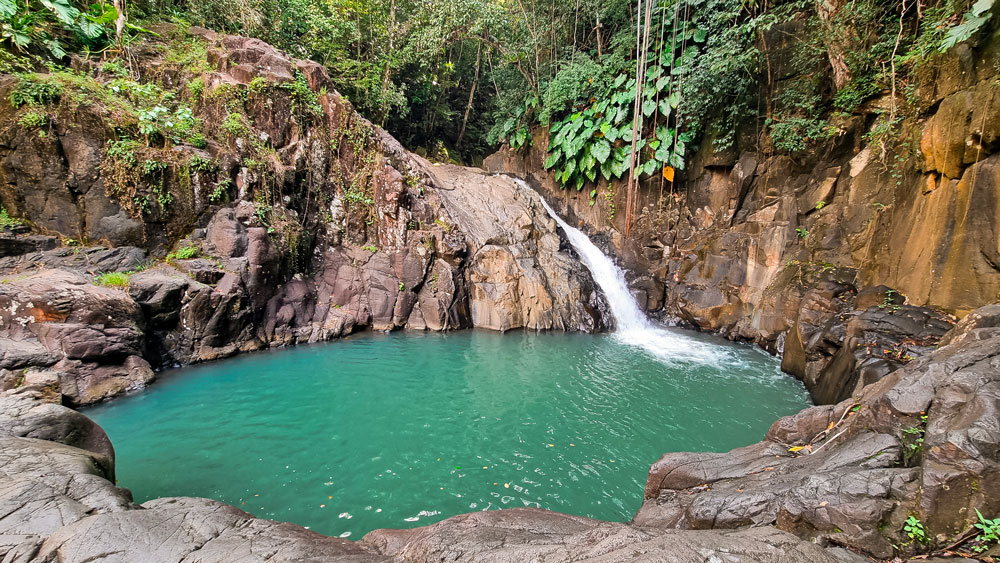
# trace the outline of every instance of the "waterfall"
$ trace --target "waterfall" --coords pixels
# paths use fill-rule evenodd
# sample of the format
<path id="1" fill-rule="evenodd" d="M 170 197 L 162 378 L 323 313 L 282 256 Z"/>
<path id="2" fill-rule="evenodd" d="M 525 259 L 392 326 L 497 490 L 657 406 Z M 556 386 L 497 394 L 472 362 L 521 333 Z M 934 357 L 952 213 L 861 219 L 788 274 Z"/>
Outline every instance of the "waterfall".
<path id="1" fill-rule="evenodd" d="M 581 231 L 567 224 L 549 205 L 544 198 L 540 197 L 542 204 L 548 213 L 564 231 L 571 244 L 577 252 L 585 266 L 589 269 L 594 280 L 603 290 L 616 322 L 618 331 L 624 333 L 651 329 L 650 324 L 629 290 L 622 271 Z M 521 179 L 516 181 L 523 187 L 530 189 Z"/>
<path id="2" fill-rule="evenodd" d="M 569 241 L 603 292 L 606 298 L 617 325 L 615 336 L 625 344 L 641 348 L 662 360 L 717 364 L 722 358 L 718 347 L 683 334 L 675 330 L 670 330 L 653 325 L 640 309 L 625 280 L 624 273 L 582 232 L 566 223 L 539 194 L 542 204 L 548 213 L 564 231 Z M 533 191 L 522 179 L 513 180 L 526 191 Z"/>

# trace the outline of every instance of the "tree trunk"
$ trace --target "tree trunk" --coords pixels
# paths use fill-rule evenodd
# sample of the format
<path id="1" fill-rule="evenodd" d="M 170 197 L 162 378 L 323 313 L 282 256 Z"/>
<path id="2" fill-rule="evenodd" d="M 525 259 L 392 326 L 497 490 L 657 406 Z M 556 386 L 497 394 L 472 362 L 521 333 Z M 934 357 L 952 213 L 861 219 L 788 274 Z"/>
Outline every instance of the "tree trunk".
<path id="1" fill-rule="evenodd" d="M 388 89 L 390 76 L 390 63 L 392 52 L 394 48 L 395 16 L 395 10 L 396 4 L 395 0 L 391 0 L 390 6 L 389 23 L 387 27 L 388 42 L 388 46 L 385 58 L 382 85 L 382 95 L 384 96 Z M 389 109 L 388 105 L 383 98 L 382 105 L 382 111 L 381 126 L 384 127 Z"/>
<path id="2" fill-rule="evenodd" d="M 473 104 L 474 96 L 477 87 L 480 68 L 482 42 L 479 42 L 477 50 L 477 56 L 475 64 L 474 80 L 471 87 L 468 100 L 459 134 L 456 141 L 456 148 L 460 147 L 466 128 L 471 109 Z"/>
<path id="3" fill-rule="evenodd" d="M 120 49 L 123 47 L 123 37 L 126 21 L 125 0 L 113 0 L 113 5 L 117 12 L 117 17 L 115 23 L 115 45 Z"/>
<path id="4" fill-rule="evenodd" d="M 852 76 L 845 59 L 845 44 L 849 44 L 853 32 L 853 28 L 842 35 L 843 42 L 834 39 L 827 42 L 826 48 L 833 75 L 833 81 L 838 91 L 851 80 Z M 834 36 L 834 30 L 830 22 L 843 7 L 843 0 L 817 0 L 816 9 L 821 21 L 830 36 Z"/>

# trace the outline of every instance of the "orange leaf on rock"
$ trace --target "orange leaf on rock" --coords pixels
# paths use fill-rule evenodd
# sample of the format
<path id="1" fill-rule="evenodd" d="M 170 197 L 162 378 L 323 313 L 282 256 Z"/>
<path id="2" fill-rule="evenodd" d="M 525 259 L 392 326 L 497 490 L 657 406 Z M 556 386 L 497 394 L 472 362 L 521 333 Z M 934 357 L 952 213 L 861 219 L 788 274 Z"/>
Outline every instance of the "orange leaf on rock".
<path id="1" fill-rule="evenodd" d="M 669 166 L 664 166 L 662 172 L 663 176 L 667 181 L 672 182 L 674 181 L 674 177 L 675 171 L 673 167 Z"/>

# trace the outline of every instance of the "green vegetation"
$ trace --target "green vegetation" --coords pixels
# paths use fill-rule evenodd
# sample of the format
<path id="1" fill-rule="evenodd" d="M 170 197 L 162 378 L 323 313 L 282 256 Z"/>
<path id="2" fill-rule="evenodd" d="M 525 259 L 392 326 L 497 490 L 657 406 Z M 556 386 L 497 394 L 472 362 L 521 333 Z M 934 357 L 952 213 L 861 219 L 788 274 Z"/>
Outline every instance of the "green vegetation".
<path id="1" fill-rule="evenodd" d="M 45 114 L 34 111 L 26 111 L 18 120 L 18 124 L 23 127 L 30 128 L 44 126 L 47 122 L 47 118 Z"/>
<path id="2" fill-rule="evenodd" d="M 0 228 L 10 228 L 20 225 L 24 222 L 20 219 L 10 217 L 6 208 L 0 206 Z"/>
<path id="3" fill-rule="evenodd" d="M 907 517 L 904 525 L 903 530 L 910 543 L 916 542 L 921 544 L 925 544 L 930 542 L 922 523 L 916 516 L 912 515 Z"/>
<path id="4" fill-rule="evenodd" d="M 563 2 L 498 2 L 483 0 L 431 3 L 414 0 L 248 0 L 235 3 L 153 0 L 131 6 L 120 38 L 114 31 L 119 15 L 110 3 L 87 4 L 76 0 L 0 0 L 0 39 L 11 52 L 0 57 L 0 71 L 17 72 L 40 68 L 40 63 L 65 63 L 68 53 L 111 53 L 99 72 L 113 80 L 132 81 L 126 61 L 113 57 L 149 33 L 144 27 L 166 20 L 258 37 L 303 58 L 311 58 L 326 66 L 334 84 L 360 111 L 411 147 L 421 146 L 441 160 L 474 161 L 502 141 L 518 149 L 530 145 L 534 128 L 550 129 L 549 162 L 563 183 L 580 188 L 599 179 L 621 178 L 634 166 L 636 177 L 661 177 L 667 182 L 697 144 L 709 141 L 718 151 L 731 146 L 739 123 L 761 119 L 777 152 L 803 152 L 839 132 L 837 112 L 853 113 L 875 96 L 890 93 L 887 125 L 897 118 L 915 69 L 936 53 L 983 36 L 996 9 L 994 0 L 932 0 L 926 3 L 865 0 L 819 4 L 795 0 L 761 3 L 738 0 L 660 0 L 639 11 L 631 0 Z M 189 144 L 198 127 L 177 100 L 148 100 L 137 107 L 143 133 Z M 191 75 L 179 85 L 191 104 L 209 95 L 201 74 L 209 69 L 206 44 L 196 37 L 172 39 L 164 60 Z M 287 91 L 299 119 L 319 113 L 318 97 L 299 73 L 289 82 L 252 81 L 249 95 L 275 89 Z M 805 26 L 783 57 L 790 55 L 790 78 L 778 80 L 772 66 L 780 38 L 774 26 L 794 20 Z M 57 83 L 20 85 L 10 101 L 18 105 L 53 103 L 61 94 Z M 635 162 L 630 134 L 636 122 Z"/>
<path id="5" fill-rule="evenodd" d="M 168 262 L 179 260 L 186 260 L 196 258 L 200 252 L 196 246 L 184 246 L 179 248 L 175 251 L 168 254 L 165 258 Z"/>
<path id="6" fill-rule="evenodd" d="M 93 283 L 98 286 L 111 287 L 122 289 L 126 289 L 129 286 L 130 272 L 105 272 L 95 276 Z"/>
<path id="7" fill-rule="evenodd" d="M 973 526 L 981 532 L 974 538 L 972 548 L 977 554 L 986 552 L 991 547 L 1000 543 L 1000 518 L 992 519 L 984 518 L 978 509 L 975 510 L 979 521 Z"/>

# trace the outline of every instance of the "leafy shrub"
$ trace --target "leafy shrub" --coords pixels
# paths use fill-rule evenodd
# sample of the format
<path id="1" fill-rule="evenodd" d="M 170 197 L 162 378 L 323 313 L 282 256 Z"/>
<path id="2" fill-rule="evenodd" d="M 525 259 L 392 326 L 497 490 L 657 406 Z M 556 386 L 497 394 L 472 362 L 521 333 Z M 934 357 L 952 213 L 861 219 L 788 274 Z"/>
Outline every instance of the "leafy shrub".
<path id="1" fill-rule="evenodd" d="M 63 85 L 55 81 L 41 80 L 35 80 L 32 75 L 21 74 L 17 85 L 10 94 L 10 102 L 14 108 L 18 108 L 24 105 L 45 105 L 55 103 L 63 93 Z"/>
<path id="2" fill-rule="evenodd" d="M 978 517 L 978 522 L 973 526 L 981 532 L 972 540 L 976 543 L 971 548 L 977 553 L 982 553 L 986 551 L 993 545 L 1000 543 L 1000 518 L 992 519 L 984 518 L 977 508 L 976 513 Z"/>
<path id="3" fill-rule="evenodd" d="M 905 521 L 903 530 L 910 542 L 927 543 L 930 541 L 926 534 L 926 532 L 922 523 L 916 516 L 910 514 Z"/>
<path id="4" fill-rule="evenodd" d="M 776 149 L 790 153 L 805 150 L 814 142 L 830 138 L 836 134 L 837 130 L 825 120 L 813 118 L 793 117 L 778 121 L 770 119 L 766 121 L 770 129 L 770 135 Z"/>
<path id="5" fill-rule="evenodd" d="M 24 222 L 20 219 L 9 217 L 8 211 L 4 208 L 0 206 L 0 228 L 8 228 L 20 225 Z"/>
<path id="6" fill-rule="evenodd" d="M 199 252 L 198 248 L 195 246 L 184 246 L 170 253 L 166 256 L 166 261 L 170 262 L 171 261 L 192 259 L 198 256 Z"/>
<path id="7" fill-rule="evenodd" d="M 47 121 L 46 115 L 35 111 L 28 111 L 21 116 L 18 120 L 18 124 L 23 127 L 30 128 L 43 126 Z"/>

